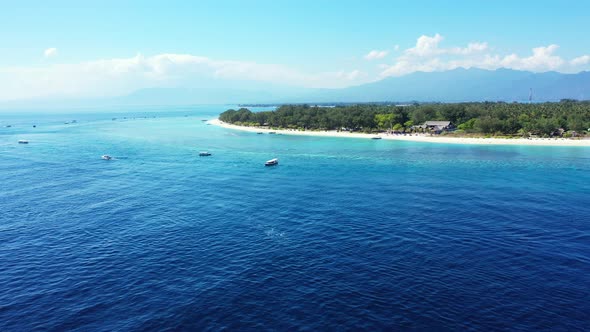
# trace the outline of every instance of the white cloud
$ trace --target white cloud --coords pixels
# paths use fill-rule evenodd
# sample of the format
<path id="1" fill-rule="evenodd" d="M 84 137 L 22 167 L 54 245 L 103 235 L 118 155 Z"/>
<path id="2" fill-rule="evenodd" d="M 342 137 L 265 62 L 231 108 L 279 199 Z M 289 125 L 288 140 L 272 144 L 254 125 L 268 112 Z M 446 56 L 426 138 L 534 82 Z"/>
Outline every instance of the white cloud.
<path id="1" fill-rule="evenodd" d="M 475 43 L 469 43 L 467 47 L 464 48 L 456 47 L 447 50 L 443 50 L 443 53 L 455 54 L 464 55 L 469 55 L 485 51 L 488 49 L 488 44 L 484 42 L 483 43 L 477 42 L 473 42 Z"/>
<path id="2" fill-rule="evenodd" d="M 560 46 L 553 44 L 545 47 L 538 47 L 532 49 L 533 54 L 528 57 L 522 58 L 515 54 L 512 54 L 504 57 L 497 65 L 501 67 L 521 70 L 536 71 L 558 70 L 565 62 L 561 57 L 554 55 L 555 52 Z"/>
<path id="3" fill-rule="evenodd" d="M 590 55 L 585 55 L 578 57 L 571 60 L 570 63 L 571 65 L 576 66 L 580 66 L 585 65 L 590 63 Z"/>
<path id="4" fill-rule="evenodd" d="M 367 60 L 383 59 L 389 52 L 385 50 L 381 51 L 377 50 L 373 50 L 363 57 Z"/>
<path id="5" fill-rule="evenodd" d="M 47 58 L 53 57 L 57 55 L 57 48 L 49 48 L 44 51 L 44 56 Z"/>
<path id="6" fill-rule="evenodd" d="M 458 68 L 479 68 L 493 70 L 500 68 L 505 68 L 538 72 L 548 71 L 552 70 L 566 72 L 577 72 L 585 65 L 590 64 L 590 56 L 583 56 L 567 61 L 556 54 L 560 46 L 554 44 L 533 48 L 531 55 L 523 57 L 516 54 L 501 55 L 492 53 L 487 42 L 473 42 L 464 47 L 439 47 L 444 38 L 439 33 L 432 36 L 423 35 L 418 38 L 415 46 L 407 49 L 391 65 L 381 66 L 380 77 L 395 76 L 400 76 L 419 71 L 429 72 L 450 70 Z"/>
<path id="7" fill-rule="evenodd" d="M 52 96 L 63 97 L 73 96 L 79 97 L 109 96 L 126 94 L 142 88 L 179 86 L 187 87 L 236 86 L 249 86 L 251 82 L 257 82 L 308 87 L 338 88 L 366 82 L 367 74 L 358 70 L 329 72 L 309 73 L 279 64 L 264 64 L 252 62 L 213 59 L 206 57 L 187 54 L 160 54 L 148 57 L 140 55 L 129 58 L 107 59 L 71 64 L 55 64 L 42 67 L 18 67 L 0 68 L 0 100 L 5 100 Z"/>
<path id="8" fill-rule="evenodd" d="M 431 37 L 424 35 L 420 36 L 417 40 L 415 47 L 407 49 L 405 52 L 406 54 L 411 56 L 426 57 L 435 55 L 443 53 L 439 50 L 438 45 L 444 38 L 438 33 Z"/>
<path id="9" fill-rule="evenodd" d="M 418 38 L 415 46 L 404 51 L 406 56 L 423 57 L 429 57 L 447 54 L 456 55 L 469 55 L 482 52 L 488 49 L 488 44 L 484 42 L 476 42 L 470 43 L 465 47 L 440 48 L 439 45 L 445 38 L 438 33 L 431 37 L 423 35 Z"/>

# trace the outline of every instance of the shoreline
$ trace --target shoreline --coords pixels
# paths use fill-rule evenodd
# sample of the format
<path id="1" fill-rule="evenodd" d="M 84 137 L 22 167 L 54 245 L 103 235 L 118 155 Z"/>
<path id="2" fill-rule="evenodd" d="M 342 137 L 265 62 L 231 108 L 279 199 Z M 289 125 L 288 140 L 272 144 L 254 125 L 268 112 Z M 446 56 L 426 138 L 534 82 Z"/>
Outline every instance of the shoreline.
<path id="1" fill-rule="evenodd" d="M 576 140 L 563 138 L 553 139 L 534 138 L 528 139 L 520 138 L 514 139 L 492 138 L 451 137 L 422 135 L 418 134 L 408 135 L 371 134 L 329 131 L 301 131 L 281 129 L 280 130 L 252 127 L 239 126 L 223 122 L 216 118 L 208 121 L 210 124 L 225 128 L 256 133 L 261 132 L 265 133 L 274 132 L 278 134 L 301 136 L 332 137 L 354 138 L 369 139 L 378 136 L 385 140 L 411 141 L 415 142 L 453 144 L 501 145 L 551 146 L 575 146 L 590 147 L 590 139 L 580 139 Z"/>

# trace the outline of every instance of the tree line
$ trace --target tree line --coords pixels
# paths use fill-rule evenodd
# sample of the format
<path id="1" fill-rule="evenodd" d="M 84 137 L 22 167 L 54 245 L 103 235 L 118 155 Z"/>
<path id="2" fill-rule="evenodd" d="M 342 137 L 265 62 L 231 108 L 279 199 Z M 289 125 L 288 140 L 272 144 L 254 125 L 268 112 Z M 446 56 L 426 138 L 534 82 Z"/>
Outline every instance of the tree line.
<path id="1" fill-rule="evenodd" d="M 343 130 L 369 132 L 388 130 L 407 132 L 425 130 L 415 126 L 431 120 L 451 121 L 456 127 L 458 133 L 473 133 L 503 135 L 526 135 L 530 134 L 548 136 L 565 133 L 570 135 L 574 132 L 581 136 L 590 129 L 590 101 L 563 100 L 560 102 L 531 104 L 496 102 L 466 103 L 415 104 L 402 106 L 369 104 L 324 107 L 305 105 L 283 105 L 272 111 L 252 112 L 246 108 L 227 110 L 220 115 L 220 120 L 229 123 L 248 126 L 268 126 L 274 128 L 282 128 L 302 130 Z"/>

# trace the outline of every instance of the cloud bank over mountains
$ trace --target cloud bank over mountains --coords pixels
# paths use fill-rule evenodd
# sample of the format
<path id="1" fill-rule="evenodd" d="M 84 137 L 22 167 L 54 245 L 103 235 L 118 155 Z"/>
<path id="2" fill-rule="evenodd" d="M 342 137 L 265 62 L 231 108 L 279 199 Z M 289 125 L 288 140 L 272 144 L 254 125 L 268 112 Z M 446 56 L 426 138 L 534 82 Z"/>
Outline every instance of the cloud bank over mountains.
<path id="1" fill-rule="evenodd" d="M 149 56 L 138 55 L 127 58 L 103 59 L 74 63 L 58 63 L 57 48 L 46 49 L 43 54 L 46 61 L 42 65 L 13 67 L 0 67 L 0 101 L 45 97 L 76 98 L 113 96 L 124 95 L 140 89 L 159 87 L 248 87 L 256 84 L 269 86 L 278 85 L 311 88 L 342 88 L 377 81 L 387 77 L 396 77 L 418 72 L 435 72 L 452 70 L 458 68 L 476 68 L 492 70 L 503 68 L 536 72 L 555 71 L 571 73 L 590 69 L 590 55 L 583 54 L 571 59 L 566 59 L 558 55 L 559 46 L 554 44 L 532 48 L 529 55 L 499 54 L 486 42 L 472 42 L 462 46 L 444 46 L 444 36 L 437 33 L 431 36 L 423 35 L 417 38 L 415 45 L 405 49 L 396 45 L 389 49 L 374 49 L 364 55 L 362 59 L 341 70 L 313 72 L 304 70 L 285 64 L 261 63 L 250 61 L 215 59 L 199 55 L 168 53 Z M 313 57 L 314 53 L 301 55 Z"/>
<path id="2" fill-rule="evenodd" d="M 0 68 L 0 100 L 5 100 L 52 96 L 71 97 L 115 96 L 129 93 L 141 89 L 155 87 L 204 87 L 232 85 L 242 82 L 241 86 L 245 86 L 252 82 L 260 82 L 309 87 L 345 87 L 367 75 L 358 70 L 312 73 L 302 72 L 284 65 L 228 60 L 219 60 L 187 54 L 160 54 L 148 57 L 141 55 L 129 58 L 107 59 L 71 64 L 52 64 L 40 67 L 24 67 Z"/>
<path id="3" fill-rule="evenodd" d="M 381 64 L 380 77 L 400 76 L 419 71 L 427 72 L 452 70 L 458 68 L 476 68 L 492 70 L 502 68 L 535 72 L 556 71 L 571 73 L 588 69 L 587 66 L 590 62 L 590 55 L 585 55 L 569 60 L 564 59 L 556 54 L 560 46 L 553 44 L 532 48 L 532 54 L 527 56 L 520 56 L 514 53 L 505 55 L 495 54 L 486 42 L 473 42 L 464 47 L 441 47 L 444 37 L 439 34 L 432 36 L 424 35 L 418 38 L 415 46 L 404 50 L 402 54 L 395 58 L 392 64 Z"/>

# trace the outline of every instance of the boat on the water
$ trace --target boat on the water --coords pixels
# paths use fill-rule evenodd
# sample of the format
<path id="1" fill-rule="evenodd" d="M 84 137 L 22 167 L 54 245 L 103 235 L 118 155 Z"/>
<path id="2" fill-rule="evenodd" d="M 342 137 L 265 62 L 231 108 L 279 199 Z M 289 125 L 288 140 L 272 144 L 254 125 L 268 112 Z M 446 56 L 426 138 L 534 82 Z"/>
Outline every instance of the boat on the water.
<path id="1" fill-rule="evenodd" d="M 272 131 L 274 132 L 270 132 L 267 134 L 276 134 L 276 132 Z"/>
<path id="2" fill-rule="evenodd" d="M 19 139 L 18 144 L 29 144 L 29 141 L 27 140 L 20 140 Z"/>
<path id="3" fill-rule="evenodd" d="M 200 153 L 199 151 L 199 156 L 211 156 L 211 153 L 207 151 L 201 151 Z"/>
<path id="4" fill-rule="evenodd" d="M 101 159 L 106 160 L 110 160 L 114 159 L 110 156 L 108 155 L 105 155 L 101 156 Z"/>
<path id="5" fill-rule="evenodd" d="M 257 132 L 258 135 L 259 133 L 259 135 L 264 133 L 262 132 Z"/>
<path id="6" fill-rule="evenodd" d="M 370 139 L 376 140 L 379 140 L 383 138 L 379 136 L 375 136 Z"/>
<path id="7" fill-rule="evenodd" d="M 265 162 L 265 166 L 273 166 L 278 165 L 278 158 L 274 158 L 274 159 L 269 160 Z"/>

